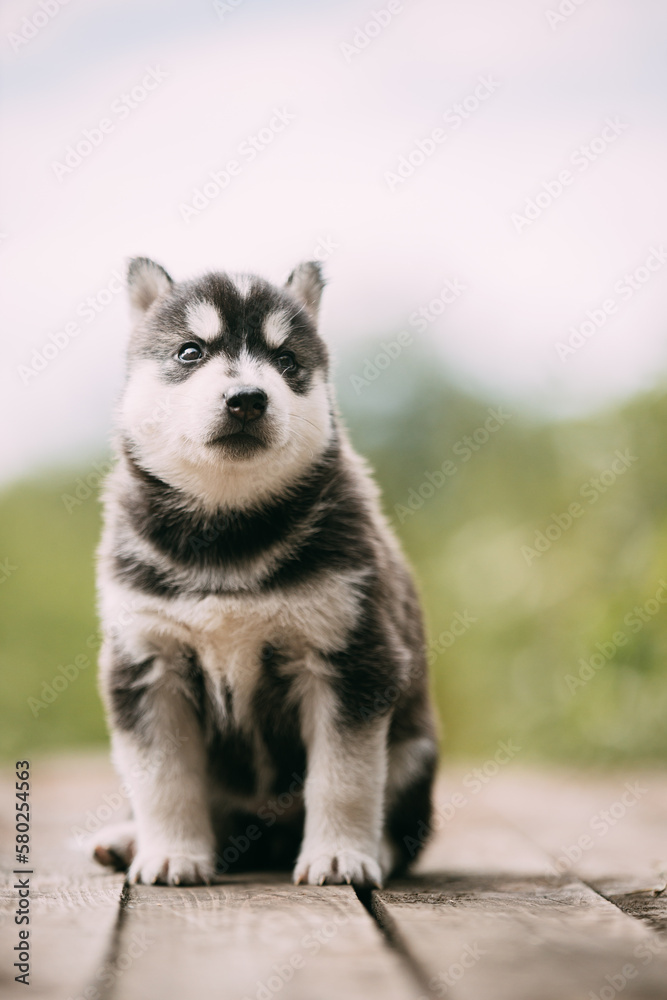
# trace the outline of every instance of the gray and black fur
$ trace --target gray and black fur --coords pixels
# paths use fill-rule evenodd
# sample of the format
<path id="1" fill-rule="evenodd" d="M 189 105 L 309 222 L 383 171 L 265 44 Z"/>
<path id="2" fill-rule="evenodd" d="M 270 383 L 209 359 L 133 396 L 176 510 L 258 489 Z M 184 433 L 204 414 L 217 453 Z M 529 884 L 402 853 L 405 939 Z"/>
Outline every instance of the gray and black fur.
<path id="1" fill-rule="evenodd" d="M 421 613 L 410 574 L 381 512 L 374 482 L 349 443 L 335 411 L 326 347 L 317 332 L 317 312 L 323 283 L 318 264 L 301 264 L 281 290 L 256 277 L 214 274 L 176 285 L 159 265 L 140 257 L 129 265 L 129 290 L 135 321 L 129 346 L 127 380 L 118 415 L 117 464 L 105 492 L 105 528 L 99 556 L 99 590 L 104 642 L 101 658 L 101 685 L 109 717 L 116 765 L 130 789 L 134 818 L 100 833 L 95 854 L 102 863 L 128 865 L 133 882 L 198 883 L 234 866 L 291 865 L 297 882 L 375 884 L 410 861 L 420 848 L 429 824 L 437 744 L 429 698 Z"/>

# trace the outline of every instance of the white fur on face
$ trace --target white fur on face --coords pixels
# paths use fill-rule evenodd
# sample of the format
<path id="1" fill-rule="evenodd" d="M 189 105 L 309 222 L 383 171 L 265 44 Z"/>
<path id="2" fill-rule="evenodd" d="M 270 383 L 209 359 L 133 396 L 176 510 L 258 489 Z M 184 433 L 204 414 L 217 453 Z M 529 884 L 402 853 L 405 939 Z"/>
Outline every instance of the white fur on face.
<path id="1" fill-rule="evenodd" d="M 189 303 L 186 310 L 186 321 L 191 333 L 205 342 L 210 342 L 220 336 L 222 323 L 220 315 L 214 305 L 206 300 L 200 300 Z"/>
<path id="2" fill-rule="evenodd" d="M 207 506 L 250 506 L 278 493 L 309 467 L 324 451 L 331 437 L 332 427 L 328 386 L 321 373 L 315 374 L 308 394 L 295 394 L 272 365 L 243 354 L 235 366 L 235 376 L 231 377 L 229 362 L 220 357 L 210 359 L 180 384 L 167 385 L 161 380 L 157 363 L 147 359 L 136 363 L 130 375 L 120 410 L 120 428 L 133 444 L 139 461 L 150 473 L 198 498 Z M 264 417 L 271 434 L 271 444 L 248 457 L 237 460 L 225 456 L 218 446 L 205 444 L 219 429 L 224 407 L 223 395 L 240 386 L 255 386 L 267 392 L 268 404 Z"/>
<path id="3" fill-rule="evenodd" d="M 253 284 L 253 276 L 246 274 L 234 274 L 228 276 L 234 284 L 239 294 L 244 298 L 246 298 L 250 292 Z"/>
<path id="4" fill-rule="evenodd" d="M 278 311 L 271 314 L 264 320 L 262 332 L 265 340 L 268 345 L 273 348 L 278 348 L 284 343 L 290 332 L 290 321 L 288 316 L 284 312 Z"/>

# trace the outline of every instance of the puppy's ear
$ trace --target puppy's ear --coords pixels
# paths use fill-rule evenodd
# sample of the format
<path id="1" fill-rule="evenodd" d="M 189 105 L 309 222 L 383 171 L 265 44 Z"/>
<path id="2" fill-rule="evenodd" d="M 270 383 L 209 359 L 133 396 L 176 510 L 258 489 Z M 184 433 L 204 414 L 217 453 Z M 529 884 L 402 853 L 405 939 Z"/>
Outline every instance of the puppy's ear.
<path id="1" fill-rule="evenodd" d="M 322 275 L 321 266 L 318 262 L 311 262 L 300 263 L 291 273 L 286 283 L 286 287 L 297 300 L 303 304 L 314 320 L 317 318 L 322 291 L 325 283 Z"/>
<path id="2" fill-rule="evenodd" d="M 157 297 L 168 294 L 173 286 L 173 281 L 166 271 L 158 264 L 147 258 L 140 257 L 130 260 L 128 268 L 128 285 L 130 304 L 135 315 L 139 317 L 148 310 Z"/>

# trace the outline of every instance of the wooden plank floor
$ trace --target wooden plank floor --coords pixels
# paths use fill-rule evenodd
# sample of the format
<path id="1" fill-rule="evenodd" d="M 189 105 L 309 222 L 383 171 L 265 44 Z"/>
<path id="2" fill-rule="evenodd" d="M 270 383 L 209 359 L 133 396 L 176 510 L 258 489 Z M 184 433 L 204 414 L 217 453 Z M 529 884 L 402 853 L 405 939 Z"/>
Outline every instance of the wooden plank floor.
<path id="1" fill-rule="evenodd" d="M 482 785 L 463 769 L 446 769 L 439 784 L 437 830 L 413 875 L 359 900 L 351 887 L 293 887 L 284 875 L 236 875 L 213 887 L 180 888 L 148 887 L 124 888 L 122 878 L 93 865 L 76 846 L 82 830 L 108 818 L 120 804 L 117 781 L 103 756 L 88 756 L 33 762 L 31 889 L 31 986 L 14 983 L 17 936 L 12 818 L 13 774 L 4 773 L 0 797 L 2 884 L 0 891 L 0 988 L 3 997 L 29 996 L 46 1000 L 180 1000 L 191 997 L 225 1000 L 322 1000 L 368 998 L 407 1000 L 445 996 L 462 1000 L 596 1000 L 657 1000 L 667 995 L 667 773 L 588 775 L 506 766 Z"/>

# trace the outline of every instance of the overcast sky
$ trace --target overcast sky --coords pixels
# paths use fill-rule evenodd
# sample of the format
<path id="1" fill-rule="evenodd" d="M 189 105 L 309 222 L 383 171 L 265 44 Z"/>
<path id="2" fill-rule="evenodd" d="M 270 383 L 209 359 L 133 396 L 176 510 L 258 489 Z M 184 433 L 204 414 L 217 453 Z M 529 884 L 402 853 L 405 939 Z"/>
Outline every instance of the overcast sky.
<path id="1" fill-rule="evenodd" d="M 18 2 L 5 0 L 0 15 L 4 69 L 1 256 L 2 318 L 2 475 L 5 481 L 47 463 L 83 461 L 103 450 L 122 373 L 128 314 L 118 278 L 131 255 L 152 255 L 178 279 L 209 269 L 251 270 L 281 282 L 298 260 L 321 256 L 329 279 L 323 310 L 323 330 L 340 356 L 352 341 L 410 330 L 464 386 L 554 414 L 583 413 L 663 382 L 667 360 L 667 195 L 664 181 L 667 164 L 667 6 L 659 0 L 518 0 L 271 3 L 266 0 L 86 0 Z"/>

